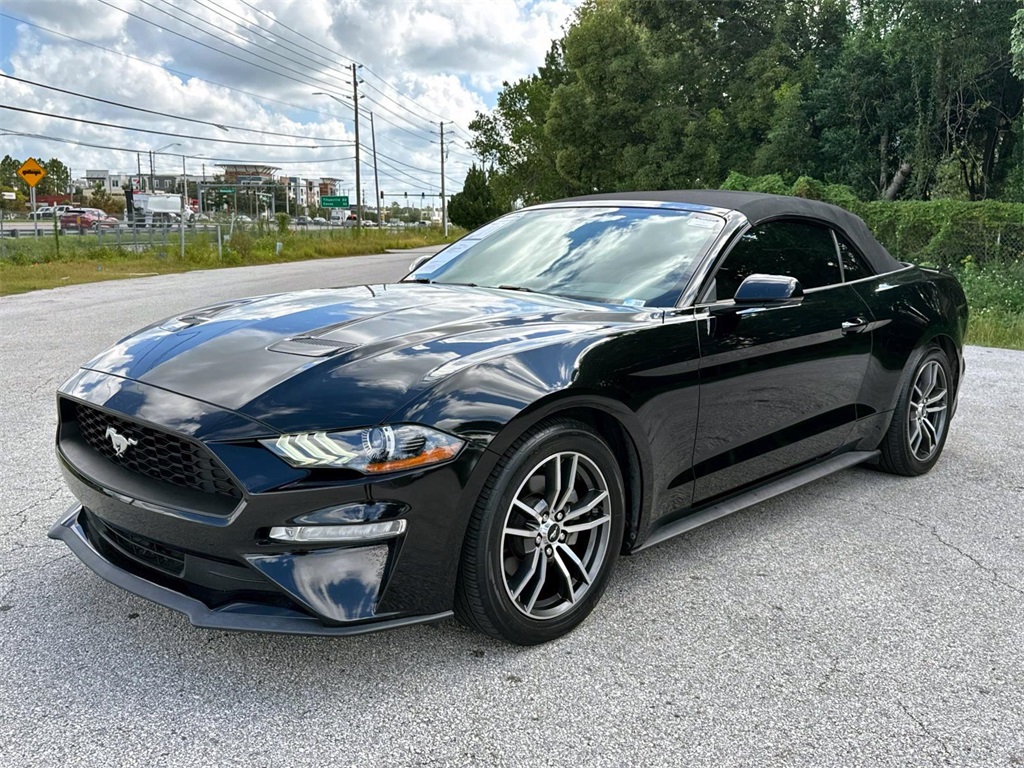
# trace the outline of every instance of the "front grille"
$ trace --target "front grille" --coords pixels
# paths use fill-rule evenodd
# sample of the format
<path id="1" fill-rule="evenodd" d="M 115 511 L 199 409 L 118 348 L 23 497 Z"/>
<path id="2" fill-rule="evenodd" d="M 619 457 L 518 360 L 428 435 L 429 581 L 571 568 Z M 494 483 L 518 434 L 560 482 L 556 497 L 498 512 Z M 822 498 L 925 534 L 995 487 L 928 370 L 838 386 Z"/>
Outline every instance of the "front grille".
<path id="1" fill-rule="evenodd" d="M 185 563 L 184 554 L 140 535 L 116 529 L 100 521 L 94 516 L 90 515 L 89 522 L 96 534 L 102 536 L 106 541 L 119 549 L 122 553 L 173 576 L 180 576 L 184 573 Z"/>
<path id="2" fill-rule="evenodd" d="M 170 434 L 117 417 L 79 403 L 74 406 L 81 438 L 94 450 L 112 462 L 137 473 L 168 483 L 213 494 L 241 498 L 241 492 L 237 485 L 211 454 L 199 445 Z M 109 429 L 126 439 L 135 441 L 118 456 Z"/>

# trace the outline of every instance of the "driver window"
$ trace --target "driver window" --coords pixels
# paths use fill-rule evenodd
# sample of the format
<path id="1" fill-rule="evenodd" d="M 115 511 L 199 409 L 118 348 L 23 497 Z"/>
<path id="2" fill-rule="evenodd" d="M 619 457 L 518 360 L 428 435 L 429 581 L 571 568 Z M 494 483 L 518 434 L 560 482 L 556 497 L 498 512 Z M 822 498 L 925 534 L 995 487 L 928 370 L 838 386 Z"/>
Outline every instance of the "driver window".
<path id="1" fill-rule="evenodd" d="M 731 299 L 744 279 L 750 275 L 759 273 L 792 276 L 798 280 L 804 290 L 842 283 L 837 251 L 828 228 L 810 223 L 794 221 L 774 221 L 757 226 L 746 232 L 734 246 L 715 274 L 705 295 L 705 301 L 711 302 Z"/>

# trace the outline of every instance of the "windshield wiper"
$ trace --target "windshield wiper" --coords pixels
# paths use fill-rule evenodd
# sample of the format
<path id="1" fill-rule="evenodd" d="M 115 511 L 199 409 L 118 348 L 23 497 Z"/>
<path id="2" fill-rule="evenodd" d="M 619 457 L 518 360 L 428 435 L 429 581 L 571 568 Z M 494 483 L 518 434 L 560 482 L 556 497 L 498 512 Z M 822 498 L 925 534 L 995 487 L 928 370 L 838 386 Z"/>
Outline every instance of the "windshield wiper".
<path id="1" fill-rule="evenodd" d="M 479 287 L 478 284 L 470 282 L 440 282 L 436 284 L 441 285 L 452 286 L 475 287 Z"/>
<path id="2" fill-rule="evenodd" d="M 522 286 L 518 286 L 502 284 L 502 285 L 497 286 L 497 289 L 502 290 L 506 290 L 524 292 L 537 293 L 541 293 L 537 291 L 528 287 Z"/>
<path id="3" fill-rule="evenodd" d="M 411 282 L 423 284 L 431 284 L 434 282 L 428 278 L 413 278 L 402 282 Z"/>

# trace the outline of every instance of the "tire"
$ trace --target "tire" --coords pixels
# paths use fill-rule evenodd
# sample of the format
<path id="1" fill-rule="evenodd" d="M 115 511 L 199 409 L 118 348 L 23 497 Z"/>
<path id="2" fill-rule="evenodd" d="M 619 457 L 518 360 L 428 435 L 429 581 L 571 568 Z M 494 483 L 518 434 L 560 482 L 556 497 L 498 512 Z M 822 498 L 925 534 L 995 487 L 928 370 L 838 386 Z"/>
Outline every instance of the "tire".
<path id="1" fill-rule="evenodd" d="M 470 628 L 521 645 L 533 645 L 553 640 L 571 631 L 589 615 L 603 594 L 621 547 L 625 520 L 624 486 L 617 460 L 606 442 L 589 426 L 573 419 L 555 418 L 541 423 L 516 441 L 501 458 L 484 487 L 470 519 L 463 548 L 455 602 L 455 615 Z M 556 472 L 565 482 L 556 481 Z"/>
<path id="2" fill-rule="evenodd" d="M 916 351 L 910 374 L 903 383 L 888 431 L 880 444 L 881 456 L 879 466 L 884 472 L 904 476 L 917 476 L 927 473 L 940 458 L 948 433 L 954 389 L 954 382 L 948 358 L 939 347 L 929 346 Z"/>

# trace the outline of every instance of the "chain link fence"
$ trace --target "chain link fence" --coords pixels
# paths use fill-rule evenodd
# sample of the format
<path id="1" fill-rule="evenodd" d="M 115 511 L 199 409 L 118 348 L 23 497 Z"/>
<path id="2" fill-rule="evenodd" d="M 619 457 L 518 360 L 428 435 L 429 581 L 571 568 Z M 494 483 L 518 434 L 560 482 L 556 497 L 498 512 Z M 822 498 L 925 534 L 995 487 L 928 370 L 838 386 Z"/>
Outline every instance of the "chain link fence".
<path id="1" fill-rule="evenodd" d="M 56 228 L 52 219 L 33 223 L 4 221 L 0 241 L 0 260 L 10 264 L 25 264 L 64 261 L 109 261 L 135 256 L 142 258 L 177 259 L 184 253 L 189 260 L 212 264 L 216 261 L 243 262 L 251 255 L 256 242 L 283 241 L 294 246 L 310 240 L 335 240 L 345 250 L 341 241 L 358 239 L 358 228 L 336 224 L 290 224 L 288 234 L 280 232 L 277 222 L 262 220 L 248 221 L 240 219 L 201 223 L 183 228 L 173 224 L 166 225 L 134 226 L 124 223 L 108 228 Z M 362 228 L 362 233 L 394 236 L 437 234 L 437 225 L 418 225 L 395 222 L 381 227 L 369 226 Z"/>
<path id="2" fill-rule="evenodd" d="M 872 203 L 865 206 L 861 214 L 880 242 L 899 260 L 954 269 L 970 261 L 977 265 L 1024 262 L 1024 205 L 988 202 L 944 205 L 940 203 Z"/>
<path id="3" fill-rule="evenodd" d="M 186 227 L 183 233 L 177 226 L 130 226 L 122 223 L 114 227 L 55 229 L 52 221 L 39 222 L 38 231 L 34 225 L 6 224 L 0 242 L 0 258 L 14 263 L 55 261 L 63 259 L 103 259 L 115 257 L 120 254 L 135 254 L 165 258 L 180 255 L 183 240 L 186 248 L 198 242 L 217 244 L 221 242 L 221 227 L 217 225 Z"/>
<path id="4" fill-rule="evenodd" d="M 962 264 L 968 259 L 979 265 L 1017 261 L 1024 261 L 1024 223 L 995 225 L 952 224 L 937 232 L 923 231 L 910 228 L 876 232 L 878 239 L 897 260 L 946 267 L 954 267 Z"/>

